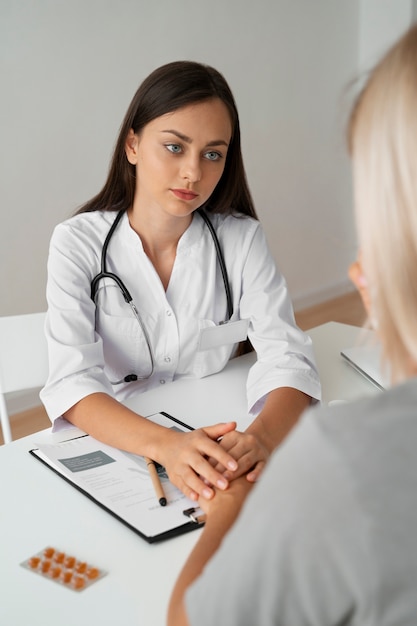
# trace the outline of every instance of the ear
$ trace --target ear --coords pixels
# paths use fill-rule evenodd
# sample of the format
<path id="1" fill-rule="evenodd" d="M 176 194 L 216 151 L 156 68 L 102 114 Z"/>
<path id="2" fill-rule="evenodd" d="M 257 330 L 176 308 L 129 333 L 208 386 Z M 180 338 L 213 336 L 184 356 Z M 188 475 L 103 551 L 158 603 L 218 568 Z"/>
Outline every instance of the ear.
<path id="1" fill-rule="evenodd" d="M 133 165 L 137 165 L 138 155 L 138 147 L 139 143 L 138 136 L 134 133 L 133 129 L 130 129 L 125 143 L 125 151 L 128 161 Z"/>

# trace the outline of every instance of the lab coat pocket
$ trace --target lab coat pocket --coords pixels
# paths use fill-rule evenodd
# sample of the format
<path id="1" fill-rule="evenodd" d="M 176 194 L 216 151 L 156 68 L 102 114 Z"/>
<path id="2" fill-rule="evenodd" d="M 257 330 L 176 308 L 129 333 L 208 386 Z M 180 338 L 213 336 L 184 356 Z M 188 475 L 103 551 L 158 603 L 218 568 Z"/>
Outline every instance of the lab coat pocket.
<path id="1" fill-rule="evenodd" d="M 219 325 L 210 320 L 199 320 L 199 335 L 197 351 L 194 363 L 194 374 L 198 377 L 202 377 L 220 371 L 226 364 L 232 355 L 236 344 L 246 339 L 249 324 L 249 320 L 240 320 Z"/>
<path id="2" fill-rule="evenodd" d="M 152 365 L 144 336 L 139 324 L 133 314 L 125 316 L 115 315 L 110 315 L 102 308 L 97 310 L 97 331 L 102 340 L 105 369 L 107 375 L 111 381 L 119 381 L 127 375 L 133 373 L 139 376 L 146 375 L 150 370 Z"/>

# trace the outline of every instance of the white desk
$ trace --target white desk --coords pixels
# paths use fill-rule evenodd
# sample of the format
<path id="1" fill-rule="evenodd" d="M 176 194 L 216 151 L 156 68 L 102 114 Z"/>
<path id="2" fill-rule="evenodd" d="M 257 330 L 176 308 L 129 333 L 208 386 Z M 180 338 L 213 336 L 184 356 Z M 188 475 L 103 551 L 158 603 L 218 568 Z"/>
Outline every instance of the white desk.
<path id="1" fill-rule="evenodd" d="M 162 626 L 165 622 L 166 609 L 173 583 L 198 535 L 198 531 L 151 546 L 29 455 L 27 451 L 41 441 L 50 441 L 53 436 L 48 429 L 0 448 L 0 530 L 0 624 L 10 626 L 82 626 L 86 624 L 136 626 Z M 141 395 L 128 404 L 144 415 L 164 410 L 196 427 L 225 420 L 236 419 L 241 429 L 249 422 L 245 400 L 245 384 L 247 371 L 254 358 L 253 354 L 231 361 L 222 373 L 200 380 L 179 381 Z M 354 343 L 358 336 L 358 328 L 334 323 L 330 323 L 309 331 L 314 343 L 319 371 L 322 379 L 324 401 L 352 399 L 361 395 L 379 393 L 376 389 L 343 361 L 339 355 L 341 349 Z M 108 575 L 82 592 L 77 593 L 22 568 L 19 563 L 47 546 L 51 545 L 108 571 Z"/>

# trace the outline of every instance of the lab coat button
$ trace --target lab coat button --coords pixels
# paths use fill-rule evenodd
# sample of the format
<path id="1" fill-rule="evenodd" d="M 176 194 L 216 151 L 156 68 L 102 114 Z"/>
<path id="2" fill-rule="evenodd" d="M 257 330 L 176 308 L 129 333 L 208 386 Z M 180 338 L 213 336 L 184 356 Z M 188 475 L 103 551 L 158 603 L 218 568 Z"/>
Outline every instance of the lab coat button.
<path id="1" fill-rule="evenodd" d="M 169 310 L 166 311 L 167 316 L 171 316 L 172 314 L 173 313 Z"/>
<path id="2" fill-rule="evenodd" d="M 166 381 L 164 379 L 160 379 L 159 383 L 160 381 L 160 384 L 165 384 Z"/>
<path id="3" fill-rule="evenodd" d="M 171 358 L 168 356 L 166 356 L 164 360 L 164 361 L 168 363 L 171 362 Z"/>

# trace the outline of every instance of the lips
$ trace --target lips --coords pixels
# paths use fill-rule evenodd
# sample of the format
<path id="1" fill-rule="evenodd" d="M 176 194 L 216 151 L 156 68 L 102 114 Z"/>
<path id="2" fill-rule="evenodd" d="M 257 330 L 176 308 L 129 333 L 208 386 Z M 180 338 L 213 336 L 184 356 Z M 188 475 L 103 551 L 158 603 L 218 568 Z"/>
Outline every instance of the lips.
<path id="1" fill-rule="evenodd" d="M 198 194 L 189 190 L 183 189 L 171 189 L 172 193 L 178 198 L 182 200 L 187 201 L 194 200 L 198 195 Z"/>

